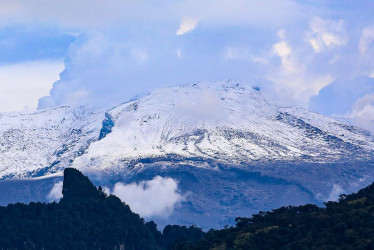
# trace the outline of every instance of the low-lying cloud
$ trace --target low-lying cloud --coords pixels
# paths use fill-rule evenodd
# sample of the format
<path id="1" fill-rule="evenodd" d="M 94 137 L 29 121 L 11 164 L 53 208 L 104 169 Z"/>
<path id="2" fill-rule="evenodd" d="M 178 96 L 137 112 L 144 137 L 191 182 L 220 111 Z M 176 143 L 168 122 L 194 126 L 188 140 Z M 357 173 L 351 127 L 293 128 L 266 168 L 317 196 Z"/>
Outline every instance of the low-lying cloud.
<path id="1" fill-rule="evenodd" d="M 62 192 L 63 186 L 63 182 L 61 181 L 56 183 L 55 183 L 51 190 L 47 196 L 47 199 L 51 201 L 57 201 L 61 199 L 63 197 Z"/>
<path id="2" fill-rule="evenodd" d="M 184 199 L 178 191 L 178 184 L 173 178 L 164 178 L 157 175 L 154 179 L 147 181 L 142 181 L 138 183 L 125 184 L 121 183 L 116 183 L 113 189 L 112 193 L 118 197 L 124 202 L 129 205 L 132 210 L 133 211 L 139 214 L 143 217 L 150 217 L 157 216 L 166 217 L 172 213 L 176 205 Z"/>

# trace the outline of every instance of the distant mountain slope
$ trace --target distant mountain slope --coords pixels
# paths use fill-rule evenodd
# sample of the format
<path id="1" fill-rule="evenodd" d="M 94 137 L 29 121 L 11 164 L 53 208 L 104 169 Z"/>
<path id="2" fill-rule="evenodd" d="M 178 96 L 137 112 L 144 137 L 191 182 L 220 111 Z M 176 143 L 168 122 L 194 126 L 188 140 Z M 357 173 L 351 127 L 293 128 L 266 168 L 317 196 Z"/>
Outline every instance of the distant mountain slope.
<path id="1" fill-rule="evenodd" d="M 108 111 L 92 111 L 83 107 L 77 108 L 62 107 L 31 113 L 0 113 L 0 178 L 38 176 L 57 171 L 71 165 L 80 168 L 88 168 L 99 169 L 115 167 L 125 168 L 130 164 L 136 164 L 142 159 L 160 160 L 172 157 L 179 160 L 206 159 L 228 164 L 238 164 L 254 162 L 283 161 L 332 162 L 372 158 L 374 143 L 366 131 L 301 108 L 283 106 L 274 101 L 266 99 L 259 89 L 231 82 L 206 83 L 193 84 L 158 90 L 145 97 L 121 105 Z"/>
<path id="2" fill-rule="evenodd" d="M 285 107 L 274 101 L 266 99 L 258 89 L 244 86 L 231 82 L 194 84 L 162 89 L 140 99 L 119 106 L 107 112 L 114 124 L 111 133 L 101 140 L 93 143 L 89 147 L 86 154 L 76 158 L 73 165 L 77 167 L 107 168 L 121 166 L 136 162 L 140 159 L 153 159 L 157 161 L 166 158 L 190 159 L 201 158 L 212 160 L 228 164 L 236 164 L 256 162 L 277 161 L 332 162 L 347 160 L 366 159 L 372 157 L 374 142 L 366 131 L 304 109 L 295 107 Z"/>
<path id="3" fill-rule="evenodd" d="M 58 108 L 35 112 L 36 113 L 4 113 L 0 114 L 0 178 L 22 177 L 33 176 L 41 176 L 61 169 L 68 166 L 78 156 L 84 152 L 91 142 L 97 140 L 104 116 L 104 112 L 94 112 L 84 108 L 59 107 Z"/>

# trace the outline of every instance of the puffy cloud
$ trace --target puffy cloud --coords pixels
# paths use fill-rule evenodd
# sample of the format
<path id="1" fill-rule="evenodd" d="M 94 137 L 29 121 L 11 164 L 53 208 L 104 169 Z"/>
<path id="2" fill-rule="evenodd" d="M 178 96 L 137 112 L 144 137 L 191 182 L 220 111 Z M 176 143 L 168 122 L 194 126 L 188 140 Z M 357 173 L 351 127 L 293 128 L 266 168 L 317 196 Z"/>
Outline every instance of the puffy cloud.
<path id="1" fill-rule="evenodd" d="M 199 21 L 197 18 L 196 18 L 187 17 L 182 19 L 180 26 L 177 32 L 175 33 L 178 35 L 183 35 L 192 31 L 195 29 Z"/>
<path id="2" fill-rule="evenodd" d="M 109 107 L 126 101 L 140 93 L 151 91 L 155 88 L 195 81 L 231 79 L 254 83 L 274 81 L 275 91 L 283 95 L 285 99 L 304 106 L 310 97 L 317 94 L 322 87 L 328 84 L 343 72 L 354 74 L 364 65 L 350 67 L 357 57 L 349 47 L 346 52 L 332 49 L 348 45 L 348 34 L 341 20 L 356 28 L 362 24 L 350 24 L 348 18 L 357 14 L 342 10 L 336 15 L 335 6 L 328 8 L 324 5 L 288 0 L 265 0 L 261 1 L 249 0 L 230 1 L 226 0 L 214 0 L 200 1 L 194 0 L 170 1 L 112 1 L 89 0 L 73 1 L 14 0 L 0 2 L 0 25 L 7 26 L 17 23 L 29 26 L 35 26 L 45 23 L 69 33 L 80 34 L 70 48 L 66 58 L 65 69 L 60 80 L 55 83 L 50 95 L 40 100 L 39 107 L 44 108 L 59 105 L 92 105 Z M 195 29 L 198 25 L 199 32 L 194 32 L 194 36 L 184 35 Z M 274 30 L 279 30 L 277 42 L 274 38 Z M 323 55 L 329 53 L 313 53 L 317 52 L 330 51 L 329 57 Z M 338 20 L 330 20 L 332 16 L 338 16 Z M 337 51 L 343 54 L 332 54 Z M 4 40 L 4 44 L 12 45 Z"/>
<path id="3" fill-rule="evenodd" d="M 295 70 L 291 59 L 292 50 L 291 49 L 285 41 L 281 41 L 273 45 L 272 49 L 275 54 L 281 58 L 282 65 L 286 71 L 287 71 L 291 72 Z"/>
<path id="4" fill-rule="evenodd" d="M 133 211 L 139 214 L 143 217 L 148 217 L 157 216 L 166 217 L 172 213 L 176 205 L 184 199 L 178 192 L 178 184 L 173 178 L 165 178 L 158 176 L 153 179 L 148 181 L 142 181 L 138 183 L 125 184 L 121 183 L 116 183 L 112 193 L 118 197 L 124 202 L 130 206 Z"/>
<path id="5" fill-rule="evenodd" d="M 364 96 L 360 98 L 354 103 L 352 107 L 352 111 L 347 115 L 347 117 L 353 119 L 354 121 L 357 125 L 370 131 L 374 134 L 374 91 L 373 93 L 364 95 Z"/>
<path id="6" fill-rule="evenodd" d="M 56 183 L 55 183 L 53 187 L 47 196 L 47 200 L 48 199 L 51 201 L 56 201 L 60 200 L 63 196 L 62 192 L 63 186 L 63 182 L 61 181 Z"/>
<path id="7" fill-rule="evenodd" d="M 133 72 L 137 70 L 143 70 L 142 65 L 149 60 L 150 57 L 146 50 L 139 49 L 139 45 L 133 47 L 124 45 L 120 42 L 116 41 L 110 41 L 107 37 L 100 33 L 96 33 L 88 37 L 81 38 L 70 47 L 67 58 L 65 62 L 65 69 L 61 75 L 61 79 L 54 83 L 50 95 L 44 97 L 39 100 L 39 108 L 46 108 L 61 105 L 85 105 L 101 107 L 109 107 L 117 104 L 126 101 L 149 87 L 146 83 L 142 85 L 131 82 L 131 72 L 134 76 L 133 79 L 137 77 Z"/>
<path id="8" fill-rule="evenodd" d="M 347 37 L 346 32 L 344 28 L 342 19 L 338 21 L 332 20 L 326 20 L 316 17 L 310 22 L 310 30 L 307 34 L 307 39 L 310 44 L 316 53 L 320 52 L 326 48 L 331 48 L 343 46 L 347 43 Z"/>
<path id="9" fill-rule="evenodd" d="M 64 67 L 63 62 L 59 61 L 32 61 L 26 62 L 0 66 L 0 111 L 19 111 L 36 109 L 37 105 L 37 99 L 48 94 L 53 82 L 57 80 Z"/>
<path id="10" fill-rule="evenodd" d="M 269 67 L 268 79 L 273 83 L 273 90 L 280 100 L 286 102 L 304 106 L 307 106 L 309 99 L 318 93 L 321 89 L 329 84 L 333 81 L 333 77 L 329 74 L 318 72 L 309 72 L 309 65 L 314 61 L 308 57 L 303 50 L 297 49 L 298 53 L 295 53 L 287 41 L 285 30 L 278 31 L 279 42 L 273 44 L 271 51 L 274 56 L 279 57 L 281 61 L 280 68 L 272 61 L 272 67 Z M 303 52 L 301 55 L 300 51 Z"/>

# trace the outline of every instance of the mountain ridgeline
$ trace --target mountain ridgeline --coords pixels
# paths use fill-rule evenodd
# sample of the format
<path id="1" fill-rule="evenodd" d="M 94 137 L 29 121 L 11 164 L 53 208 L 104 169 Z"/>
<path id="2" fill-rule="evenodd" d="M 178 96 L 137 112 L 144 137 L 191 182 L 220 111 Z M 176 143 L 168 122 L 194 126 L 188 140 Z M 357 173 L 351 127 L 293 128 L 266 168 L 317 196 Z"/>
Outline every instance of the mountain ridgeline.
<path id="1" fill-rule="evenodd" d="M 0 249 L 139 249 L 145 250 L 150 249 L 374 249 L 374 184 L 352 195 L 341 195 L 339 202 L 326 202 L 324 208 L 310 205 L 284 207 L 267 212 L 261 212 L 249 218 L 236 218 L 236 226 L 219 230 L 210 230 L 207 234 L 194 226 L 189 227 L 172 225 L 166 226 L 162 233 L 158 231 L 155 222 L 146 222 L 131 210 L 128 206 L 112 195 L 107 196 L 100 188 L 96 188 L 87 177 L 82 175 L 77 169 L 69 168 L 64 170 L 63 198 L 57 203 L 31 203 L 27 205 L 19 203 L 0 208 Z"/>

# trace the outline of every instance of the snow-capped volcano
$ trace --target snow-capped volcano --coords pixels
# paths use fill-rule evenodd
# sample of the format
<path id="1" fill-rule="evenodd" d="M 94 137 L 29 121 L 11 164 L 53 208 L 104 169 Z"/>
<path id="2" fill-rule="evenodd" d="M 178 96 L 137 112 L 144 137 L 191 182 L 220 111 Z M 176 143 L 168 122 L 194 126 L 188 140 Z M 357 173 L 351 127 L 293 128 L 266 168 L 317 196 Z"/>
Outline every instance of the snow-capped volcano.
<path id="1" fill-rule="evenodd" d="M 354 192 L 373 181 L 374 171 L 373 149 L 374 143 L 368 132 L 347 124 L 298 107 L 287 107 L 263 95 L 259 89 L 231 82 L 216 82 L 193 84 L 161 89 L 139 99 L 125 103 L 109 110 L 95 111 L 81 107 L 62 107 L 30 113 L 5 113 L 0 115 L 0 179 L 20 177 L 48 176 L 69 166 L 75 167 L 90 175 L 95 184 L 111 188 L 118 182 L 127 184 L 138 182 L 141 188 L 147 188 L 143 181 L 166 178 L 173 178 L 183 199 L 168 218 L 154 218 L 158 224 L 196 224 L 206 229 L 223 226 L 232 222 L 235 217 L 248 216 L 261 210 L 267 210 L 286 205 L 296 205 L 310 203 L 320 204 L 324 201 L 335 198 L 342 192 Z M 36 178 L 24 180 L 1 180 L 0 186 L 7 187 L 0 197 L 0 202 L 33 201 L 47 196 L 50 189 L 60 177 Z M 20 186 L 17 192 L 14 186 Z"/>
<path id="2" fill-rule="evenodd" d="M 75 108 L 63 107 L 31 113 L 5 113 L 0 115 L 0 177 L 43 175 L 71 165 L 78 168 L 92 169 L 125 168 L 129 165 L 140 166 L 143 161 L 162 161 L 166 158 L 172 158 L 179 163 L 196 159 L 204 159 L 221 163 L 238 165 L 252 162 L 281 161 L 332 162 L 349 159 L 364 159 L 372 156 L 374 143 L 366 131 L 301 108 L 283 106 L 274 101 L 266 99 L 259 89 L 231 82 L 203 83 L 160 89 L 142 98 L 123 104 L 105 112 L 98 111 L 94 112 L 84 108 Z"/>
<path id="3" fill-rule="evenodd" d="M 77 167 L 107 168 L 121 166 L 144 159 L 159 159 L 171 157 L 190 160 L 196 158 L 202 158 L 230 164 L 250 163 L 254 161 L 295 160 L 318 162 L 328 162 L 351 158 L 365 158 L 370 156 L 374 147 L 374 143 L 370 138 L 368 133 L 357 128 L 310 111 L 295 107 L 286 107 L 266 99 L 257 88 L 243 86 L 232 82 L 194 84 L 158 90 L 143 98 L 119 106 L 107 112 L 107 117 L 111 119 L 113 126 L 112 131 L 104 138 L 91 144 L 83 155 L 74 160 L 73 165 Z"/>

